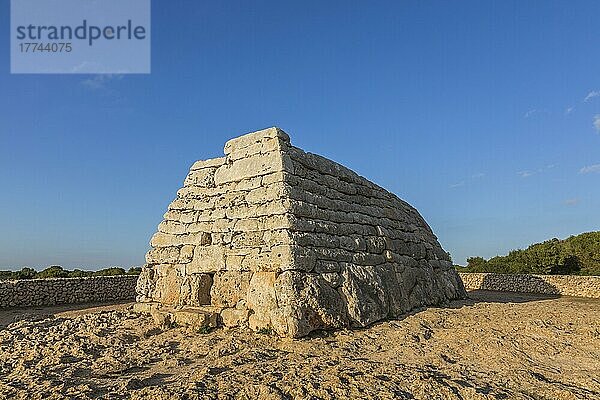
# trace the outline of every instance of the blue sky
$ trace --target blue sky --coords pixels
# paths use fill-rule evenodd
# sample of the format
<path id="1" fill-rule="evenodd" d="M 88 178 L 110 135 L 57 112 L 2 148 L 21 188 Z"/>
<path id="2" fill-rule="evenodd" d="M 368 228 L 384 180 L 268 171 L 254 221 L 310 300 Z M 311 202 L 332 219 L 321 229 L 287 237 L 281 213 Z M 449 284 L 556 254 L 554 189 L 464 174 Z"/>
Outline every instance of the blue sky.
<path id="1" fill-rule="evenodd" d="M 0 267 L 43 267 L 52 264 L 90 269 L 112 265 L 142 265 L 150 238 L 194 160 L 220 156 L 226 139 L 276 124 L 288 132 L 294 144 L 342 163 L 413 204 L 431 225 L 445 249 L 461 264 L 470 255 L 492 256 L 552 237 L 563 237 L 600 228 L 600 37 L 598 27 L 600 3 L 592 1 L 492 1 L 292 2 L 258 1 L 248 2 L 152 1 L 152 73 L 148 75 L 11 75 L 9 55 L 9 0 L 0 0 Z"/>

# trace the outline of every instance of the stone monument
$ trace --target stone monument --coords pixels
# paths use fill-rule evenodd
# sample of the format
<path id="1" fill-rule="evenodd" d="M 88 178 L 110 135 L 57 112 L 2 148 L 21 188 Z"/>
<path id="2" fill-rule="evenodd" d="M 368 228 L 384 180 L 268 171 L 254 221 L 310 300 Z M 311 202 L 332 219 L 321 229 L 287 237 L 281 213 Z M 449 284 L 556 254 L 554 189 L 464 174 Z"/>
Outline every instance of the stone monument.
<path id="1" fill-rule="evenodd" d="M 441 247 L 431 229 L 416 210 L 398 197 L 339 164 L 291 145 L 289 135 L 277 128 L 270 128 L 232 139 L 225 144 L 224 157 L 195 162 L 151 240 L 151 248 L 137 286 L 137 309 L 165 314 L 182 323 L 193 323 L 202 326 L 249 327 L 254 330 L 271 329 L 283 336 L 300 337 L 314 330 L 350 327 L 363 327 L 380 320 L 399 317 L 412 310 L 466 297 L 465 289 L 446 252 Z"/>

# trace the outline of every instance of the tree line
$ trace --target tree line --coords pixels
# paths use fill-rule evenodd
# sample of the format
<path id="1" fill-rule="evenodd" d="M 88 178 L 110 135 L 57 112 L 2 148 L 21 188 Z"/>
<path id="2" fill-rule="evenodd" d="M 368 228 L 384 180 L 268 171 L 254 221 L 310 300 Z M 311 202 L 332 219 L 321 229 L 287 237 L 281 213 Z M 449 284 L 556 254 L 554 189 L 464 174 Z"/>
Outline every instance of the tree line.
<path id="1" fill-rule="evenodd" d="M 52 265 L 39 272 L 32 268 L 28 267 L 24 267 L 18 271 L 0 271 L 0 280 L 12 280 L 33 279 L 56 278 L 81 277 L 100 276 L 131 275 L 139 275 L 141 271 L 141 267 L 131 267 L 127 272 L 124 268 L 118 267 L 112 267 L 103 269 L 96 271 L 86 271 L 78 269 L 71 270 L 66 270 L 57 265 Z"/>
<path id="2" fill-rule="evenodd" d="M 482 257 L 468 257 L 466 267 L 456 266 L 459 272 L 487 272 L 521 274 L 555 274 L 600 275 L 600 231 L 584 233 L 561 240 L 554 238 L 540 243 L 532 244 L 528 248 L 510 251 L 508 255 L 492 257 L 488 261 Z"/>

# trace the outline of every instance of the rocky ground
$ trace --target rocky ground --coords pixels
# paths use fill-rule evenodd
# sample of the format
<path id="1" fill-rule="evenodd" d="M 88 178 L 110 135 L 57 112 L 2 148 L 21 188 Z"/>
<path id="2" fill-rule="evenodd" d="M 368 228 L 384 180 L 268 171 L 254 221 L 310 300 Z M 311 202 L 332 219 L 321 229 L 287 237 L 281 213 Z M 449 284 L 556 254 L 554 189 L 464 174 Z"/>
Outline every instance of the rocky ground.
<path id="1" fill-rule="evenodd" d="M 317 334 L 301 340 L 280 339 L 266 332 L 260 334 L 241 331 L 192 332 L 183 327 L 167 328 L 157 326 L 151 318 L 131 311 L 129 305 L 75 309 L 61 308 L 0 312 L 0 398 L 21 399 L 288 399 L 513 399 L 600 399 L 600 301 L 569 298 L 546 299 L 522 295 L 471 292 L 472 300 L 453 303 L 450 308 L 433 308 L 410 315 L 402 320 L 381 323 L 364 330 L 344 330 Z"/>

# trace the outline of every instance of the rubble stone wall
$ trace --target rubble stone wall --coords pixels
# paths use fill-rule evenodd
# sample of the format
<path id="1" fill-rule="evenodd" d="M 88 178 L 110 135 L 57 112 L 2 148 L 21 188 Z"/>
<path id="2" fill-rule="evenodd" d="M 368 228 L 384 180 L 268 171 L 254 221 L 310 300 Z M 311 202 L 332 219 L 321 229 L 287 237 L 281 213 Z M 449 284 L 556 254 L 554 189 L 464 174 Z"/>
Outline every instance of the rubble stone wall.
<path id="1" fill-rule="evenodd" d="M 468 290 L 482 290 L 501 291 L 572 296 L 594 298 L 600 298 L 600 276 L 551 275 L 502 274 L 490 273 L 459 273 L 460 277 Z"/>
<path id="2" fill-rule="evenodd" d="M 45 306 L 68 304 L 115 301 L 120 300 L 135 300 L 135 291 L 138 275 L 123 275 L 121 276 L 108 276 L 65 278 L 34 279 L 26 280 L 0 281 L 0 308 Z"/>
<path id="3" fill-rule="evenodd" d="M 335 162 L 293 147 L 287 134 L 275 127 L 230 140 L 225 146 L 225 157 L 195 163 L 151 241 L 151 245 L 138 287 L 138 302 L 153 302 L 172 307 L 202 307 L 219 312 L 222 323 L 227 326 L 249 326 L 253 329 L 271 328 L 283 335 L 300 337 L 313 330 L 367 325 L 384 318 L 396 317 L 413 309 L 465 296 L 465 290 L 446 253 L 426 223 L 416 210 L 394 195 Z"/>

